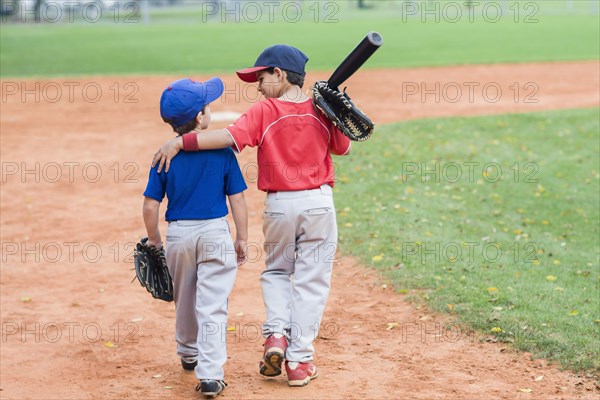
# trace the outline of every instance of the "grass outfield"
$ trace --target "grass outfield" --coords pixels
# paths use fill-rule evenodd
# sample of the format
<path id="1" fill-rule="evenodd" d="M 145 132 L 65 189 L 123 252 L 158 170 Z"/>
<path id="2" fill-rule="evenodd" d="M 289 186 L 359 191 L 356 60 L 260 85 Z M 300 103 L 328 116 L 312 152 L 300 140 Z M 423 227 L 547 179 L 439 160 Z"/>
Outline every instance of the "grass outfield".
<path id="1" fill-rule="evenodd" d="M 298 46 L 310 56 L 309 70 L 332 70 L 367 31 L 378 30 L 385 39 L 384 48 L 369 61 L 366 67 L 389 67 L 537 61 L 557 61 L 599 58 L 600 34 L 597 16 L 536 16 L 537 23 L 514 22 L 513 18 L 505 18 L 494 24 L 480 18 L 474 21 L 462 20 L 457 23 L 432 21 L 424 24 L 418 17 L 412 19 L 373 17 L 366 13 L 364 18 L 339 19 L 337 23 L 314 23 L 309 19 L 294 23 L 244 23 L 148 24 L 103 23 L 95 24 L 50 23 L 40 24 L 3 24 L 0 30 L 0 77 L 55 76 L 126 74 L 157 74 L 222 73 L 251 65 L 262 49 L 274 43 L 283 42 Z"/>
<path id="2" fill-rule="evenodd" d="M 338 158 L 338 182 L 336 198 L 341 249 L 383 272 L 384 276 L 401 292 L 425 301 L 435 310 L 454 314 L 459 321 L 490 335 L 495 340 L 511 342 L 518 348 L 559 363 L 565 368 L 600 372 L 600 327 L 599 206 L 600 202 L 599 141 L 599 109 L 587 109 L 530 114 L 412 121 L 381 127 L 370 141 L 356 144 L 350 158 Z"/>

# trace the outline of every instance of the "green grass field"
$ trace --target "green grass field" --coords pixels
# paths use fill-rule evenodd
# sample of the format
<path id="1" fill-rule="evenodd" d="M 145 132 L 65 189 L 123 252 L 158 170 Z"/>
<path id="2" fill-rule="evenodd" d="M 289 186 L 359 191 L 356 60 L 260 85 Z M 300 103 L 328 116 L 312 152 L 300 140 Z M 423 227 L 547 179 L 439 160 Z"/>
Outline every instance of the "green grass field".
<path id="1" fill-rule="evenodd" d="M 354 146 L 352 157 L 338 159 L 337 206 L 341 248 L 366 264 L 374 266 L 400 291 L 427 302 L 434 310 L 453 313 L 459 321 L 541 357 L 557 361 L 565 368 L 600 371 L 600 271 L 599 262 L 600 234 L 599 109 L 502 116 L 420 120 L 381 127 L 371 140 Z"/>
<path id="2" fill-rule="evenodd" d="M 308 70 L 332 70 L 368 31 L 377 30 L 385 39 L 385 45 L 364 67 L 388 67 L 513 62 L 595 59 L 599 58 L 600 34 L 597 16 L 537 16 L 538 23 L 515 23 L 512 19 L 506 18 L 497 23 L 488 23 L 481 19 L 474 21 L 421 23 L 420 19 L 411 19 L 403 24 L 401 19 L 367 17 L 360 19 L 341 20 L 337 23 L 318 23 L 303 21 L 293 24 L 283 22 L 255 24 L 250 23 L 234 24 L 209 23 L 185 24 L 130 24 L 118 23 L 96 24 L 3 24 L 0 31 L 0 77 L 6 77 L 127 74 L 162 74 L 223 73 L 251 65 L 263 48 L 278 42 L 292 44 L 304 50 L 310 57 Z"/>

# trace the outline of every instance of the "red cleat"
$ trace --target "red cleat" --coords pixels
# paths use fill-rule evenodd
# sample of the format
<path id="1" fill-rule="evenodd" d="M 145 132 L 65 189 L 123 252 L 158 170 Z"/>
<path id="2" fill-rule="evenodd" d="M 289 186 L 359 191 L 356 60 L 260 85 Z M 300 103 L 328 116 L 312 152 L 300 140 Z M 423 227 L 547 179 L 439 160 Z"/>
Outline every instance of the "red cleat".
<path id="1" fill-rule="evenodd" d="M 272 377 L 280 375 L 282 371 L 282 365 L 288 345 L 287 339 L 283 336 L 277 337 L 273 334 L 267 338 L 264 344 L 264 350 L 263 359 L 259 362 L 260 374 L 268 377 Z"/>
<path id="2" fill-rule="evenodd" d="M 288 378 L 288 382 L 289 386 L 304 386 L 308 384 L 310 380 L 314 379 L 318 377 L 318 373 L 317 368 L 314 364 L 310 362 L 304 363 L 291 363 L 286 361 L 285 365 L 286 371 Z M 293 368 L 289 365 L 292 364 Z"/>

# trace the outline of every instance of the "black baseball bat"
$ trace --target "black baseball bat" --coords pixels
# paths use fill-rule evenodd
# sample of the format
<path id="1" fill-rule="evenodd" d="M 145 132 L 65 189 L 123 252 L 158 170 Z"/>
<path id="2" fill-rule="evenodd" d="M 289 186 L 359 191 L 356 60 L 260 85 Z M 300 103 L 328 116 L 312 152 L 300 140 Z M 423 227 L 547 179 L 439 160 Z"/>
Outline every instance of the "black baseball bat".
<path id="1" fill-rule="evenodd" d="M 379 33 L 375 32 L 370 32 L 340 64 L 328 80 L 329 87 L 336 89 L 346 80 L 356 72 L 373 54 L 383 43 L 383 39 Z"/>

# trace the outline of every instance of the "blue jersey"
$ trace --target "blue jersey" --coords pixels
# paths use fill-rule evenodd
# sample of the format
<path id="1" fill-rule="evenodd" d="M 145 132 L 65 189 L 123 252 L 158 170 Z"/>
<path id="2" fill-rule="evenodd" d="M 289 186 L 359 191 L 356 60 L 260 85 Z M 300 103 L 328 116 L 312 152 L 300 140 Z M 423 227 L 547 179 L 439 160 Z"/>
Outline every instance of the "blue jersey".
<path id="1" fill-rule="evenodd" d="M 168 201 L 165 219 L 168 221 L 210 219 L 222 217 L 228 215 L 228 211 L 225 196 L 243 192 L 247 187 L 232 149 L 223 149 L 193 152 L 180 152 L 171 162 L 169 170 L 166 174 L 164 170 L 160 173 L 156 172 L 158 165 L 150 170 L 148 184 L 143 195 L 161 202 L 166 194 Z"/>

